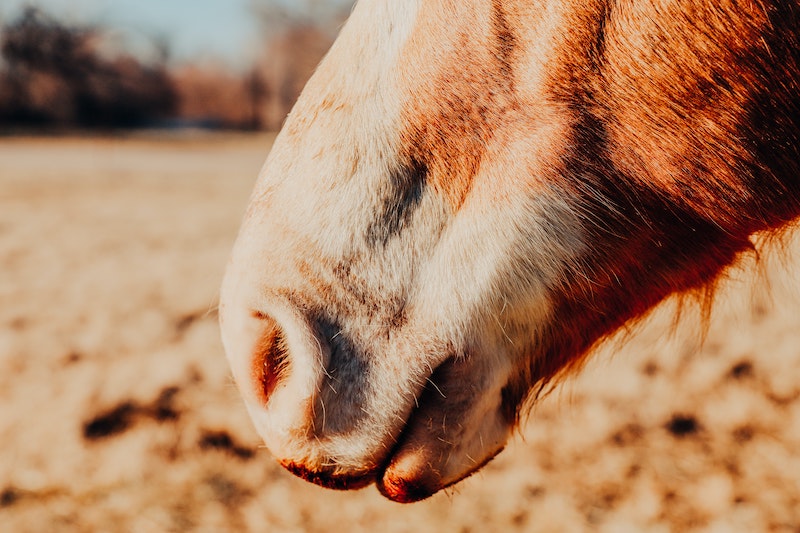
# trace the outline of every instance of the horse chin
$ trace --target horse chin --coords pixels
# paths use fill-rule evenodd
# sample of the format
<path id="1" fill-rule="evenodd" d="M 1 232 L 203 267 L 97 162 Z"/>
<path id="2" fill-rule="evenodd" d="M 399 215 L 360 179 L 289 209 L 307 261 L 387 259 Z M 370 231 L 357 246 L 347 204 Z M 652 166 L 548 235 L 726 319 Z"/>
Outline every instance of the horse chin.
<path id="1" fill-rule="evenodd" d="M 375 483 L 380 494 L 386 498 L 398 503 L 413 503 L 429 498 L 438 492 L 462 481 L 481 469 L 504 449 L 500 447 L 479 463 L 450 480 L 443 479 L 439 471 L 426 460 L 427 455 L 424 450 L 419 450 L 415 453 L 391 456 L 383 469 L 354 473 L 340 474 L 331 469 L 311 469 L 301 464 L 290 461 L 281 461 L 281 466 L 299 478 L 322 487 L 335 490 L 358 490 Z"/>

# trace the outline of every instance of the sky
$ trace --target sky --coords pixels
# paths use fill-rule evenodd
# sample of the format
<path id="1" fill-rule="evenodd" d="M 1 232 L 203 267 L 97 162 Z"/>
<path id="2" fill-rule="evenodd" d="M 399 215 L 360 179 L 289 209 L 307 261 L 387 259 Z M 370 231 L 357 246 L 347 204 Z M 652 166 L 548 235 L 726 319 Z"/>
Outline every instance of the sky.
<path id="1" fill-rule="evenodd" d="M 171 59 L 178 62 L 188 61 L 199 57 L 217 58 L 234 68 L 245 68 L 257 55 L 259 44 L 259 23 L 251 8 L 255 0 L 0 0 L 0 22 L 5 23 L 15 18 L 26 5 L 35 5 L 60 20 L 69 23 L 98 23 L 120 33 L 129 47 L 151 42 L 153 37 L 166 39 L 170 45 Z M 345 0 L 273 0 L 292 9 L 309 10 L 311 5 L 344 4 Z"/>

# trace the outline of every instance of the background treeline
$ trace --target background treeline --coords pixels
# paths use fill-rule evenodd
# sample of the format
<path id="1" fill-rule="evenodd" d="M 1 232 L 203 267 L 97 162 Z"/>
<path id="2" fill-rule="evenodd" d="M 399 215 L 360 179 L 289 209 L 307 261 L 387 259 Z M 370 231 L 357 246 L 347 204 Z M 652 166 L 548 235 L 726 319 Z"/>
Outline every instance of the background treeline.
<path id="1" fill-rule="evenodd" d="M 191 127 L 243 129 L 277 129 L 317 63 L 333 41 L 336 29 L 344 18 L 345 12 L 330 13 L 323 17 L 301 17 L 266 3 L 255 13 L 262 21 L 264 41 L 254 64 L 244 71 L 228 69 L 218 62 L 199 60 L 192 64 L 173 65 L 169 60 L 169 47 L 165 41 L 151 43 L 154 53 L 145 58 L 110 47 L 110 31 L 98 26 L 76 26 L 63 23 L 36 8 L 28 8 L 17 18 L 0 27 L 0 129 L 108 129 L 146 127 L 172 128 Z"/>

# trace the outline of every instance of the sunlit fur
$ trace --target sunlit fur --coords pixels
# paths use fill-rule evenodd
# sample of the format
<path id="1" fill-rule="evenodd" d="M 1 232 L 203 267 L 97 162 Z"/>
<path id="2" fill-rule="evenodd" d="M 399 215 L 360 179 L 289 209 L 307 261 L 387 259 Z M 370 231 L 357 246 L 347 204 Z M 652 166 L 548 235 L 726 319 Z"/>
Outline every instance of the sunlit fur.
<path id="1" fill-rule="evenodd" d="M 798 176 L 800 105 L 799 10 L 797 2 L 757 0 L 361 0 L 287 120 L 257 183 L 224 281 L 220 310 L 225 349 L 249 411 L 268 448 L 289 470 L 313 482 L 336 488 L 356 488 L 374 482 L 385 496 L 401 502 L 422 499 L 474 472 L 501 450 L 518 419 L 520 407 L 553 378 L 579 365 L 592 346 L 669 296 L 707 288 L 750 244 L 754 232 L 778 231 L 800 215 Z"/>

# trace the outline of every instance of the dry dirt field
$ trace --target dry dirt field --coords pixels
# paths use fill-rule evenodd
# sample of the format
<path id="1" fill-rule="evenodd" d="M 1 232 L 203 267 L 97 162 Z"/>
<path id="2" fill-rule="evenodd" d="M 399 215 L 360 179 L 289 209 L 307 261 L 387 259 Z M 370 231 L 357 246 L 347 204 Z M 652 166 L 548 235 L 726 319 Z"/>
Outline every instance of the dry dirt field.
<path id="1" fill-rule="evenodd" d="M 673 331 L 674 308 L 663 308 L 625 340 L 608 344 L 581 375 L 565 383 L 539 405 L 509 448 L 481 472 L 451 491 L 410 506 L 384 501 L 374 488 L 343 494 L 305 484 L 276 466 L 251 427 L 229 375 L 218 337 L 215 309 L 219 283 L 250 189 L 271 141 L 269 136 L 227 136 L 49 139 L 1 138 L 0 152 L 0 532 L 74 532 L 243 531 L 286 532 L 522 531 L 529 532 L 629 531 L 800 532 L 800 282 L 797 278 L 800 240 L 789 241 L 789 254 L 765 254 L 760 266 L 738 270 L 720 297 L 704 342 L 700 342 L 699 314 L 689 310 Z"/>

